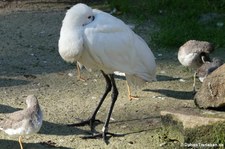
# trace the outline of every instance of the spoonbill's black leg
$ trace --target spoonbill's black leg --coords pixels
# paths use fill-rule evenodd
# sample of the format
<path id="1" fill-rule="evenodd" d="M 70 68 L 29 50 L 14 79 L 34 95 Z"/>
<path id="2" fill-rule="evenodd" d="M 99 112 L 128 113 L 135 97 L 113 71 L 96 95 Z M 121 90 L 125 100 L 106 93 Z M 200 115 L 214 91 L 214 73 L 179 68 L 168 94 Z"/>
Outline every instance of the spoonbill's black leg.
<path id="1" fill-rule="evenodd" d="M 106 136 L 106 135 L 108 132 L 108 127 L 111 115 L 116 101 L 119 93 L 118 92 L 118 88 L 117 90 L 116 84 L 114 79 L 114 75 L 112 74 L 109 75 L 109 76 L 111 80 L 112 88 L 112 92 L 111 99 L 112 99 L 109 111 L 104 125 L 102 129 L 103 134 L 101 135 L 103 135 L 103 139 L 105 143 L 107 143 Z"/>
<path id="2" fill-rule="evenodd" d="M 107 144 L 108 144 L 107 135 L 110 136 L 117 137 L 124 136 L 124 134 L 116 134 L 108 132 L 108 128 L 111 115 L 116 101 L 118 96 L 118 92 L 114 78 L 113 74 L 110 74 L 109 76 L 111 80 L 112 89 L 112 93 L 111 98 L 112 99 L 109 111 L 108 112 L 106 120 L 104 125 L 102 129 L 102 133 L 97 133 L 87 136 L 81 137 L 84 139 L 102 138 L 103 138 L 104 142 Z"/>
<path id="3" fill-rule="evenodd" d="M 95 121 L 99 122 L 99 120 L 96 120 L 96 115 L 103 102 L 107 95 L 111 90 L 112 86 L 111 81 L 108 75 L 106 75 L 102 70 L 101 73 L 102 73 L 104 77 L 106 82 L 106 86 L 105 91 L 103 95 L 100 100 L 100 101 L 97 106 L 91 117 L 86 120 L 82 121 L 78 123 L 70 124 L 67 126 L 80 126 L 89 125 L 91 128 L 92 133 L 94 130 L 94 122 L 97 122 Z"/>

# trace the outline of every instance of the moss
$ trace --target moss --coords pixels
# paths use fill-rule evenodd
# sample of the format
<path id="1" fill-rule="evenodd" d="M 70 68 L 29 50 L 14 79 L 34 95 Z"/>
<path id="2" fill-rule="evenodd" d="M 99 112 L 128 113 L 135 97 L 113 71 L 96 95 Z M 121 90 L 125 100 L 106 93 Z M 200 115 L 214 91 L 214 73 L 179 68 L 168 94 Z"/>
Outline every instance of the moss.
<path id="1" fill-rule="evenodd" d="M 185 143 L 200 144 L 207 145 L 205 144 L 214 145 L 215 148 L 217 148 L 225 146 L 225 124 L 221 122 L 213 124 L 212 125 L 197 127 L 193 129 L 189 129 L 185 130 Z"/>
<path id="2" fill-rule="evenodd" d="M 212 0 L 190 0 L 186 1 L 174 0 L 142 0 L 138 1 L 130 0 L 125 0 L 121 1 L 117 0 L 108 1 L 111 8 L 118 8 L 122 12 L 139 20 L 148 20 L 150 19 L 154 21 L 160 29 L 159 31 L 151 35 L 153 43 L 158 46 L 157 48 L 174 47 L 178 47 L 188 40 L 192 39 L 209 41 L 213 43 L 218 47 L 224 47 L 225 43 L 223 39 L 225 33 L 223 31 L 225 27 L 223 23 L 225 19 L 224 12 L 225 0 L 210 1 Z M 223 24 L 220 26 L 216 25 L 219 23 Z M 216 14 L 216 17 L 215 17 L 210 14 Z"/>
<path id="3" fill-rule="evenodd" d="M 184 138 L 183 126 L 182 123 L 175 120 L 173 120 L 172 116 L 168 115 L 167 115 L 162 118 L 162 122 L 164 125 L 163 129 L 162 129 L 165 136 L 164 137 L 166 141 L 175 140 L 176 140 L 182 143 L 183 142 L 185 141 Z"/>
<path id="4" fill-rule="evenodd" d="M 178 122 L 175 120 L 171 120 L 171 116 L 166 116 L 161 120 L 163 120 L 164 126 L 162 130 L 164 135 L 165 140 L 168 141 L 174 140 L 179 141 L 181 145 L 183 145 L 182 144 L 187 146 L 191 144 L 192 145 L 200 146 L 201 145 L 203 146 L 208 144 L 214 146 L 215 148 L 219 148 L 223 146 L 225 146 L 225 124 L 222 122 L 215 123 L 211 125 L 204 126 L 192 128 L 184 129 L 181 123 L 182 122 Z"/>

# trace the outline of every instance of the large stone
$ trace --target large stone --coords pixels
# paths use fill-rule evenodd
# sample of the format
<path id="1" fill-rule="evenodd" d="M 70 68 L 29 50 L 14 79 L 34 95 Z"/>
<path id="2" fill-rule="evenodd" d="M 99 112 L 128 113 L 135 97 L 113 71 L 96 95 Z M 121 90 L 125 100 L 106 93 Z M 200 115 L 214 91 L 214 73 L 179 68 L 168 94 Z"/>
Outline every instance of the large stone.
<path id="1" fill-rule="evenodd" d="M 209 75 L 205 78 L 201 87 L 194 97 L 195 103 L 199 108 L 203 108 L 205 109 L 209 108 L 216 109 L 225 110 L 225 64 L 224 64 L 214 71 Z"/>
<path id="2" fill-rule="evenodd" d="M 166 111 L 161 111 L 161 116 L 163 127 L 164 138 L 166 138 L 166 140 L 171 141 L 171 140 L 180 142 L 180 146 L 197 145 L 197 147 L 206 145 L 223 146 L 224 146 L 225 140 L 225 113 L 212 111 L 204 110 L 189 108 L 181 108 L 183 109 Z"/>

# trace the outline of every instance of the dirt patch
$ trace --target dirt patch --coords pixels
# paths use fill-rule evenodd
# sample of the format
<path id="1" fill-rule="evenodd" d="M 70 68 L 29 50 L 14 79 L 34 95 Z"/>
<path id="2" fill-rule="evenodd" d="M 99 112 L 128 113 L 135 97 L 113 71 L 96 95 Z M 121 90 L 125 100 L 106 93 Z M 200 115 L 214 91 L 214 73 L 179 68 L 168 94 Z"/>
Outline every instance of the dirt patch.
<path id="1" fill-rule="evenodd" d="M 76 80 L 76 72 L 75 65 L 66 63 L 59 56 L 57 47 L 61 23 L 65 13 L 65 9 L 69 5 L 54 3 L 54 9 L 42 11 L 33 11 L 33 7 L 42 9 L 42 5 L 35 5 L 19 11 L 13 11 L 6 10 L 0 14 L 0 108 L 0 112 L 5 113 L 12 112 L 25 107 L 25 97 L 30 94 L 35 94 L 38 98 L 44 114 L 44 122 L 42 128 L 38 134 L 23 138 L 25 148 L 37 148 L 41 149 L 58 147 L 63 149 L 72 148 L 158 148 L 164 143 L 161 131 L 161 126 L 160 111 L 167 109 L 175 109 L 178 107 L 191 107 L 195 108 L 192 98 L 192 72 L 187 70 L 181 66 L 177 60 L 176 50 L 153 50 L 157 60 L 157 82 L 148 83 L 141 89 L 133 89 L 134 93 L 142 97 L 138 100 L 129 101 L 127 97 L 127 91 L 125 79 L 117 78 L 116 82 L 119 89 L 119 96 L 112 117 L 109 130 L 112 132 L 125 134 L 125 137 L 109 138 L 110 145 L 105 145 L 101 139 L 91 140 L 83 140 L 78 136 L 87 134 L 91 131 L 89 127 L 67 127 L 66 124 L 76 122 L 76 118 L 83 119 L 87 118 L 93 111 L 105 87 L 104 80 L 100 72 L 89 72 L 82 69 L 82 75 L 88 80 L 84 82 Z M 19 148 L 16 137 L 10 137 L 1 132 L 0 139 L 1 148 Z M 109 95 L 97 116 L 100 120 L 104 121 L 110 102 L 110 97 Z M 135 30 L 145 38 L 143 30 L 154 31 L 140 25 Z M 96 130 L 101 131 L 103 124 L 96 126 Z M 131 22 L 135 24 L 135 22 L 127 19 L 126 22 Z M 7 7 L 7 9 L 15 8 L 16 6 Z M 224 54 L 223 50 L 220 54 Z"/>

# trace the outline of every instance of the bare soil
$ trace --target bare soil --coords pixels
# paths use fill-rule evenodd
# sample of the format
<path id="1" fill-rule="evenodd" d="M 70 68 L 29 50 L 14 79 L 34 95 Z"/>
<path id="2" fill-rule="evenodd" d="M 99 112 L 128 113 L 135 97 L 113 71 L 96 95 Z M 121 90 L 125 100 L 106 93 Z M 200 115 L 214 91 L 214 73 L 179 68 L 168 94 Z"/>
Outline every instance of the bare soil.
<path id="1" fill-rule="evenodd" d="M 119 89 L 119 96 L 112 115 L 109 131 L 115 133 L 126 134 L 122 137 L 110 137 L 108 146 L 100 139 L 84 140 L 79 137 L 90 133 L 90 129 L 88 126 L 82 127 L 68 127 L 65 125 L 76 122 L 80 119 L 88 118 L 94 109 L 105 87 L 105 82 L 100 72 L 88 72 L 86 69 L 82 70 L 82 76 L 88 79 L 85 82 L 77 80 L 75 64 L 69 64 L 64 62 L 59 55 L 57 47 L 61 22 L 64 16 L 66 9 L 71 3 L 61 4 L 56 3 L 47 5 L 39 4 L 29 5 L 16 2 L 9 5 L 1 5 L 0 20 L 0 113 L 9 113 L 26 107 L 25 102 L 26 95 L 35 94 L 38 98 L 44 114 L 44 120 L 43 125 L 39 133 L 34 135 L 23 137 L 24 149 L 36 149 L 59 148 L 63 149 L 86 148 L 127 148 L 131 149 L 144 148 L 170 148 L 179 147 L 179 143 L 175 141 L 169 142 L 165 142 L 165 137 L 162 131 L 160 115 L 160 110 L 174 109 L 183 107 L 192 108 L 196 108 L 192 99 L 192 71 L 188 70 L 180 65 L 177 59 L 177 49 L 152 49 L 157 59 L 157 82 L 148 83 L 141 89 L 132 88 L 133 93 L 140 96 L 139 100 L 128 101 L 126 83 L 124 78 L 117 77 L 116 82 Z M 19 145 L 17 141 L 18 138 L 9 136 L 1 131 L 0 136 L 0 144 L 1 148 L 19 149 Z M 151 34 L 156 27 L 148 21 L 138 25 L 134 30 L 139 34 L 148 42 L 151 48 L 150 39 L 147 38 L 146 33 Z M 110 96 L 108 96 L 97 116 L 100 120 L 104 121 L 110 104 Z M 136 24 L 135 20 L 130 20 L 123 17 L 123 21 Z M 96 126 L 96 130 L 100 132 L 103 125 L 102 123 Z M 223 56 L 225 52 L 221 50 L 215 54 Z M 197 83 L 199 88 L 201 83 Z"/>

